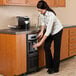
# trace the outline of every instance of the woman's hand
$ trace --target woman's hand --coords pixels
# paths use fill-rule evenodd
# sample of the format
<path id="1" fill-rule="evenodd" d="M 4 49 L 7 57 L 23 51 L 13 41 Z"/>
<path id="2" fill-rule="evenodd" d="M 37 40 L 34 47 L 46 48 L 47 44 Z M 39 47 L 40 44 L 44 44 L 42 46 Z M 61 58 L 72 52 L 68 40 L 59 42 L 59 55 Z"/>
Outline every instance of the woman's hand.
<path id="1" fill-rule="evenodd" d="M 46 40 L 47 36 L 44 35 L 42 39 L 40 40 L 41 41 L 33 45 L 33 48 L 36 48 L 42 45 L 45 40 Z"/>
<path id="2" fill-rule="evenodd" d="M 43 34 L 42 30 L 38 35 L 37 37 L 40 39 L 42 38 Z"/>
<path id="3" fill-rule="evenodd" d="M 39 42 L 35 44 L 34 43 L 33 48 L 37 48 L 37 47 L 41 46 L 41 43 Z"/>

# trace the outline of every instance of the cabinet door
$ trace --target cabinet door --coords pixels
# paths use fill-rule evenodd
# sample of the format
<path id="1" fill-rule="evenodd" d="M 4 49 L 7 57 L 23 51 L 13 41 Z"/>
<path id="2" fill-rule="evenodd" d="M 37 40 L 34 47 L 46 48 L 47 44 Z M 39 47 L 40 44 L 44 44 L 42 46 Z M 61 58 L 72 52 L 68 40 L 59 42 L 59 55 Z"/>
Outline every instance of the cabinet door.
<path id="1" fill-rule="evenodd" d="M 6 4 L 6 0 L 0 0 L 0 5 L 5 5 Z"/>
<path id="2" fill-rule="evenodd" d="M 37 6 L 37 4 L 39 0 L 27 0 L 27 5 L 30 6 Z"/>
<path id="3" fill-rule="evenodd" d="M 43 45 L 39 47 L 39 68 L 44 67 L 46 63 L 45 62 L 45 56 L 44 45 Z"/>
<path id="4" fill-rule="evenodd" d="M 14 67 L 15 63 L 16 58 L 15 58 L 16 44 L 15 43 L 16 39 L 15 35 L 11 35 L 11 36 L 7 34 L 0 34 L 0 61 L 1 59 L 0 66 L 0 73 L 4 74 L 6 76 L 13 76 L 14 75 L 14 71 L 15 65 Z"/>
<path id="5" fill-rule="evenodd" d="M 50 7 L 56 6 L 55 5 L 55 0 L 45 0 Z"/>
<path id="6" fill-rule="evenodd" d="M 69 33 L 68 35 L 69 30 L 68 32 L 69 29 L 68 28 L 64 28 L 63 31 L 61 43 L 61 51 L 60 58 L 61 60 L 67 58 L 68 58 L 69 55 L 67 54 L 69 53 L 68 50 L 68 41 Z"/>
<path id="7" fill-rule="evenodd" d="M 69 31 L 68 30 L 70 29 L 66 28 L 64 29 L 63 30 L 61 42 L 61 47 L 60 52 L 61 50 L 60 56 L 60 60 L 64 59 L 69 57 L 68 46 L 68 40 L 69 34 L 68 33 Z M 51 50 L 52 52 L 52 57 L 54 54 L 54 42 L 52 42 Z"/>
<path id="8" fill-rule="evenodd" d="M 27 1 L 25 0 L 7 0 L 7 5 L 22 5 L 26 4 Z"/>
<path id="9" fill-rule="evenodd" d="M 70 42 L 69 47 L 69 56 L 71 56 L 76 55 L 76 27 L 72 27 L 71 29 L 70 27 L 70 39 L 69 42 L 70 40 L 69 44 Z"/>
<path id="10" fill-rule="evenodd" d="M 55 5 L 58 7 L 65 7 L 66 2 L 65 4 L 65 2 L 67 1 L 63 0 L 56 0 Z"/>
<path id="11" fill-rule="evenodd" d="M 37 4 L 39 0 L 27 0 L 28 7 L 29 6 L 37 6 Z M 55 6 L 55 0 L 43 0 L 46 1 L 49 6 Z"/>
<path id="12" fill-rule="evenodd" d="M 3 0 L 0 0 L 0 5 L 3 5 Z"/>
<path id="13" fill-rule="evenodd" d="M 26 57 L 27 59 L 26 48 L 26 34 L 18 34 L 20 35 L 16 35 L 16 63 L 15 67 L 16 69 L 15 74 L 18 75 L 22 74 L 23 73 L 27 72 L 27 62 Z"/>

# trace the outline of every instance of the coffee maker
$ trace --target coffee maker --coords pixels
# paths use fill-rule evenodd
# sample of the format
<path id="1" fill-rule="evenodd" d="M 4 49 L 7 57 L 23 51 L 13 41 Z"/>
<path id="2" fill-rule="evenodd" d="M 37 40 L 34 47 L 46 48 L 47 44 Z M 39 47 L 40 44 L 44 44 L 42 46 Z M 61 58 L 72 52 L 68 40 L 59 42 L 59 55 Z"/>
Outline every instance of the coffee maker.
<path id="1" fill-rule="evenodd" d="M 30 28 L 30 21 L 28 16 L 23 17 L 19 16 L 17 16 L 18 22 L 18 29 L 22 29 L 29 30 Z"/>

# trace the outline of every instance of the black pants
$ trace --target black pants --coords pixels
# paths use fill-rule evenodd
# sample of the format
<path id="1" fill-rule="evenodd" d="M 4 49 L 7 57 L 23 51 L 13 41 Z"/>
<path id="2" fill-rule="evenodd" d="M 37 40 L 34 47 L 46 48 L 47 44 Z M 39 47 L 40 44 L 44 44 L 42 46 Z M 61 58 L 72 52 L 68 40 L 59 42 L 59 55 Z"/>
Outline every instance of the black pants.
<path id="1" fill-rule="evenodd" d="M 45 41 L 44 47 L 46 60 L 46 68 L 47 68 L 57 71 L 55 70 L 59 70 L 60 58 L 60 52 L 61 42 L 62 32 L 64 30 L 59 31 L 57 34 L 53 35 L 49 35 Z M 54 58 L 52 58 L 52 55 L 50 47 L 51 47 L 51 44 L 54 39 Z"/>

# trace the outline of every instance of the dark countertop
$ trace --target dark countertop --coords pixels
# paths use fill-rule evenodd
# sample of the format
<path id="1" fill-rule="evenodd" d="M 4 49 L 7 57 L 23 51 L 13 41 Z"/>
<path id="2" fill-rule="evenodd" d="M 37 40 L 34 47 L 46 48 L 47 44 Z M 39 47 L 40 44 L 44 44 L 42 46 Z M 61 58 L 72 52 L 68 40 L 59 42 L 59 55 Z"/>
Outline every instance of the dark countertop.
<path id="1" fill-rule="evenodd" d="M 76 25 L 65 25 L 67 26 L 63 25 L 64 28 L 69 28 L 76 27 Z"/>
<path id="2" fill-rule="evenodd" d="M 27 34 L 39 32 L 40 31 L 34 28 L 32 28 L 28 30 L 20 29 L 0 29 L 0 33 L 3 34 L 3 33 L 6 34 L 25 34 L 23 33 Z"/>
<path id="3" fill-rule="evenodd" d="M 38 33 L 40 29 L 38 29 L 34 26 L 32 27 L 31 28 L 31 29 L 27 31 L 28 30 L 18 29 L 0 29 L 0 33 L 3 34 L 3 33 L 6 34 L 25 34 L 23 33 L 27 34 L 32 33 L 36 33 L 37 32 Z M 67 28 L 76 27 L 76 25 L 72 25 L 66 26 L 63 25 L 64 28 Z"/>

